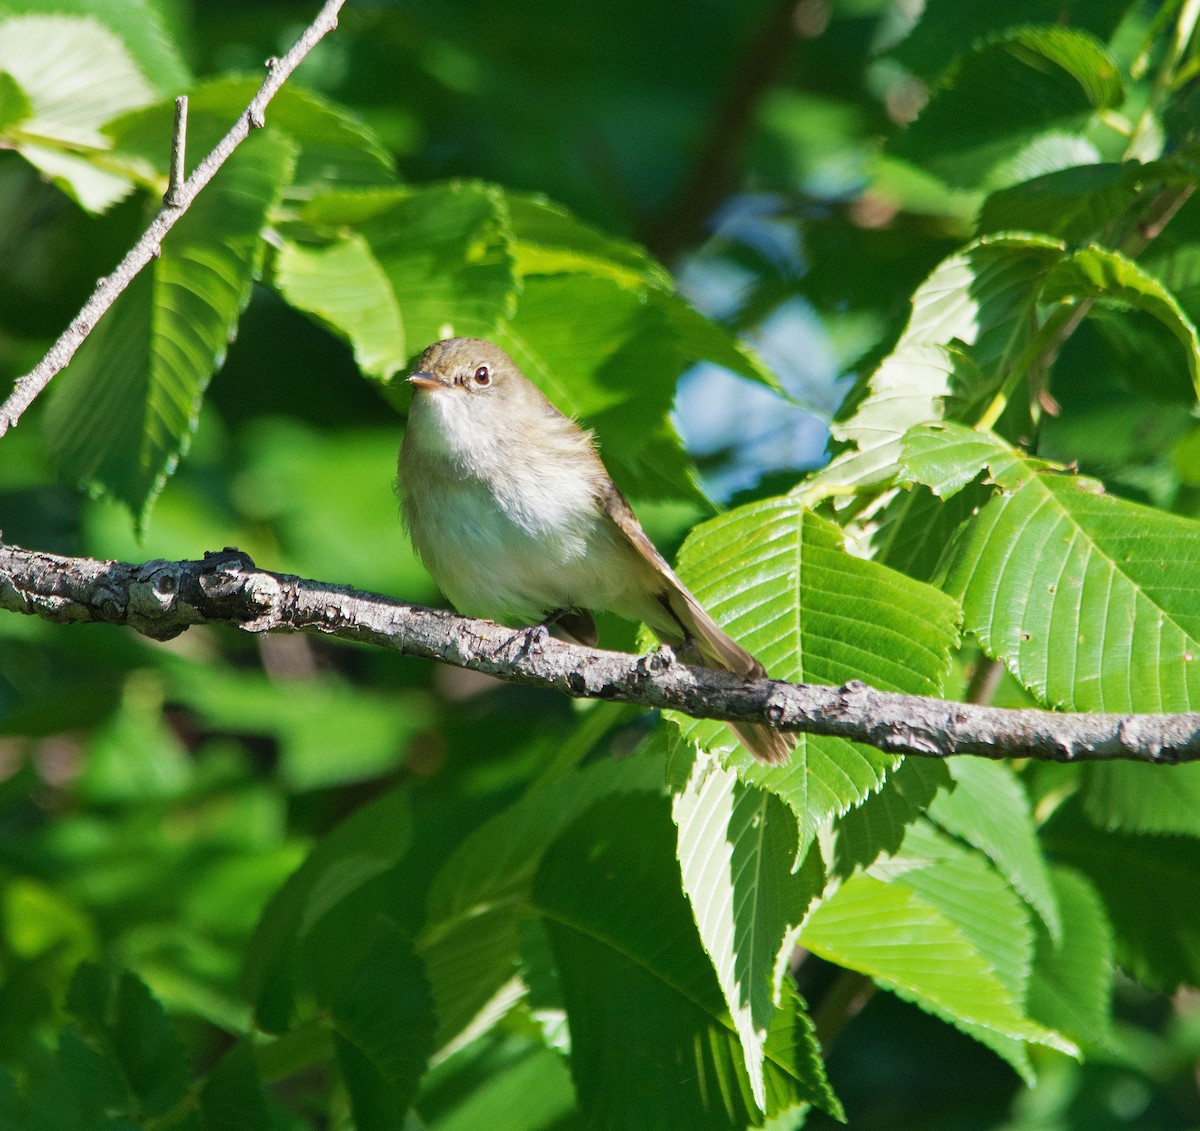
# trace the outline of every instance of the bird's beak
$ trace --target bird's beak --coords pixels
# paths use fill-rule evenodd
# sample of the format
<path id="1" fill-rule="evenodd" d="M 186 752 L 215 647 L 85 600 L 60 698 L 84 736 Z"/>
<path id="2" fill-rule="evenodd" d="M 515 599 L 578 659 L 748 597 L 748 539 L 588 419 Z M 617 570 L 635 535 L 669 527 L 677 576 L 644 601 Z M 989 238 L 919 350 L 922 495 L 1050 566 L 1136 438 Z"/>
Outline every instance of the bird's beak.
<path id="1" fill-rule="evenodd" d="M 447 387 L 450 383 L 429 372 L 418 372 L 411 375 L 408 380 L 413 387 L 420 390 L 434 390 Z"/>

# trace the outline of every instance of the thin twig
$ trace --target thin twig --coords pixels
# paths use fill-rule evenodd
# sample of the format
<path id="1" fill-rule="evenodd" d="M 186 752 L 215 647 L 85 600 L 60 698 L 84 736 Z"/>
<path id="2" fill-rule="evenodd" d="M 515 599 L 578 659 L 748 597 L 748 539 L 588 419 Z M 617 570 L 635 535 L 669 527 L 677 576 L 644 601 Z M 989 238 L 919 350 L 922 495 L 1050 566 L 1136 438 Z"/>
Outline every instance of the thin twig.
<path id="1" fill-rule="evenodd" d="M 186 95 L 175 98 L 175 110 L 172 137 L 168 189 L 164 196 L 165 205 L 175 208 L 181 207 L 183 200 L 183 188 L 185 176 L 186 134 L 188 100 Z"/>
<path id="2" fill-rule="evenodd" d="M 608 699 L 728 721 L 765 722 L 782 730 L 846 738 L 887 752 L 941 758 L 965 753 L 996 759 L 1027 757 L 1059 762 L 1124 760 L 1160 764 L 1200 761 L 1200 714 L 1081 714 L 1002 709 L 878 691 L 856 681 L 837 687 L 768 680 L 744 681 L 728 673 L 681 664 L 667 652 L 638 656 L 583 648 L 525 630 L 516 630 L 339 586 L 261 570 L 245 555 L 233 550 L 208 555 L 201 561 L 126 563 L 57 556 L 0 544 L 0 608 L 64 623 L 99 621 L 128 626 L 155 639 L 169 639 L 194 624 L 227 624 L 249 632 L 304 631 L 387 648 L 583 698 Z"/>
<path id="3" fill-rule="evenodd" d="M 112 273 L 99 281 L 93 294 L 63 334 L 32 371 L 18 380 L 12 393 L 0 408 L 0 437 L 13 426 L 55 375 L 65 367 L 98 320 L 142 269 L 158 255 L 162 240 L 241 142 L 255 129 L 265 125 L 264 111 L 267 105 L 296 67 L 321 38 L 337 26 L 337 15 L 345 0 L 327 0 L 314 20 L 282 59 L 269 61 L 267 77 L 244 111 L 218 145 L 203 159 L 183 185 L 175 203 L 165 203 L 146 231 Z"/>

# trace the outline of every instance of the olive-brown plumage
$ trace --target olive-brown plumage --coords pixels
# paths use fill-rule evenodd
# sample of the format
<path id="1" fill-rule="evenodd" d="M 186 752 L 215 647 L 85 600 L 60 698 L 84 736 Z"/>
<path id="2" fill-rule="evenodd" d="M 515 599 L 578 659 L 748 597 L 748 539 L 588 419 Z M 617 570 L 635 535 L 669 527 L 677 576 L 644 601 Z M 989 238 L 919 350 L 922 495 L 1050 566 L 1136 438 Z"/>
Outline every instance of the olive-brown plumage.
<path id="1" fill-rule="evenodd" d="M 595 627 L 587 610 L 604 610 L 648 625 L 661 641 L 703 665 L 750 678 L 766 676 L 763 666 L 714 622 L 658 553 L 602 464 L 589 433 L 556 409 L 501 348 L 481 339 L 453 338 L 429 346 L 409 379 L 415 394 L 399 458 L 399 486 L 403 512 L 416 550 L 451 603 L 463 614 L 532 625 L 550 617 L 584 643 L 595 643 Z M 773 764 L 786 760 L 792 744 L 788 737 L 764 724 L 739 724 L 731 727 L 754 757 Z"/>

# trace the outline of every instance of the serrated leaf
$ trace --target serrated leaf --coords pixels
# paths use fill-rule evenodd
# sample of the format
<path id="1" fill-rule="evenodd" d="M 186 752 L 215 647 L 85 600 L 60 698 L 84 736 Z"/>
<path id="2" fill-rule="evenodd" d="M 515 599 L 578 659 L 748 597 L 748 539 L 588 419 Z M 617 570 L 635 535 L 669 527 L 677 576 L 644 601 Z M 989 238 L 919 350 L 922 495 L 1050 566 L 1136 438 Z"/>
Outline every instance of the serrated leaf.
<path id="1" fill-rule="evenodd" d="M 131 973 L 110 971 L 86 962 L 77 969 L 67 995 L 66 1009 L 77 1023 L 83 1041 L 119 1076 L 126 1098 L 122 1106 L 127 1115 L 146 1118 L 164 1114 L 184 1097 L 190 1077 L 190 1067 L 182 1044 L 160 1003 L 152 996 L 143 982 Z"/>
<path id="2" fill-rule="evenodd" d="M 1200 985 L 1200 923 L 1194 911 L 1200 904 L 1200 841 L 1192 837 L 1144 835 L 1098 829 L 1082 818 L 1077 806 L 1070 804 L 1061 807 L 1043 829 L 1042 838 L 1047 850 L 1058 861 L 1084 873 L 1101 897 L 1113 929 L 1117 962 L 1137 979 L 1171 993 L 1179 984 Z"/>
<path id="3" fill-rule="evenodd" d="M 363 237 L 353 232 L 345 238 L 324 246 L 307 246 L 285 239 L 275 256 L 273 281 L 288 304 L 312 315 L 350 342 L 357 365 L 367 375 L 386 382 L 409 361 L 403 325 L 396 297 L 388 279 Z"/>
<path id="4" fill-rule="evenodd" d="M 581 1108 L 593 1126 L 636 1126 L 647 1131 L 739 1127 L 754 1119 L 756 1108 L 734 1028 L 709 959 L 699 944 L 690 910 L 680 890 L 680 875 L 673 851 L 675 836 L 666 801 L 644 795 L 600 802 L 564 833 L 544 859 L 534 886 L 534 903 L 544 916 L 559 972 L 572 1034 L 571 1062 Z M 810 1023 L 790 993 L 782 1004 L 765 1047 L 767 1115 L 805 1099 L 836 1115 L 841 1112 L 824 1076 Z"/>
<path id="5" fill-rule="evenodd" d="M 679 576 L 713 617 L 762 661 L 775 679 L 835 684 L 858 678 L 880 689 L 937 695 L 957 637 L 957 608 L 942 593 L 877 564 L 846 554 L 840 529 L 803 508 L 798 498 L 778 497 L 741 507 L 695 528 L 679 552 Z M 741 751 L 729 762 L 745 780 L 779 795 L 796 813 L 800 830 L 798 853 L 803 857 L 818 827 L 876 791 L 898 758 L 842 740 L 801 735 L 788 764 L 766 768 Z M 730 731 L 719 722 L 675 717 L 686 740 L 706 749 L 727 749 L 734 743 Z"/>
<path id="6" fill-rule="evenodd" d="M 104 168 L 103 153 L 111 147 L 99 128 L 118 115 L 153 102 L 157 96 L 121 39 L 91 15 L 0 15 L 0 71 L 11 76 L 22 92 L 30 110 L 8 126 L 9 143 L 90 211 L 102 211 L 127 194 L 133 185 L 128 179 Z"/>
<path id="7" fill-rule="evenodd" d="M 923 815 L 940 791 L 953 786 L 950 771 L 944 763 L 923 758 L 907 758 L 890 774 L 879 791 L 837 820 L 832 871 L 843 877 L 868 867 L 882 855 L 892 855 L 899 850 L 909 826 Z"/>
<path id="8" fill-rule="evenodd" d="M 893 52 L 906 66 L 925 79 L 934 80 L 954 61 L 947 56 L 947 45 L 972 46 L 1018 25 L 1066 23 L 1089 31 L 1105 42 L 1129 9 L 1126 0 L 1013 0 L 1001 6 L 963 4 L 957 0 L 927 0 L 911 33 Z"/>
<path id="9" fill-rule="evenodd" d="M 1034 177 L 991 194 L 980 209 L 977 225 L 979 234 L 1017 229 L 1042 232 L 1075 244 L 1096 238 L 1105 226 L 1127 214 L 1146 188 L 1183 178 L 1184 173 L 1165 162 L 1144 163 L 1132 161 L 1073 166 Z"/>
<path id="10" fill-rule="evenodd" d="M 690 349 L 670 330 L 666 313 L 645 288 L 633 292 L 608 277 L 574 274 L 526 278 L 515 315 L 496 330 L 495 341 L 510 353 L 522 370 L 558 408 L 594 430 L 606 465 L 620 487 L 634 498 L 681 498 L 704 501 L 695 484 L 695 473 L 668 421 L 678 378 L 692 359 Z"/>
<path id="11" fill-rule="evenodd" d="M 947 1020 L 979 1039 L 987 1037 L 995 1051 L 1011 1052 L 1005 1041 L 1044 1043 L 1063 1047 L 1063 1040 L 1028 1018 L 1010 987 L 994 968 L 990 957 L 966 928 L 911 883 L 902 882 L 903 874 L 890 881 L 865 873 L 852 876 L 812 912 L 800 932 L 799 943 L 823 958 L 869 975 L 879 984 Z M 958 893 L 964 914 L 990 913 L 989 893 L 968 891 Z"/>
<path id="12" fill-rule="evenodd" d="M 1040 849 L 1028 799 L 1019 780 L 1008 766 L 978 758 L 954 758 L 948 768 L 955 787 L 938 793 L 928 811 L 929 817 L 942 828 L 984 852 L 999 871 L 1037 912 L 1054 941 L 1061 940 L 1062 921 L 1045 859 Z"/>
<path id="13" fill-rule="evenodd" d="M 1038 929 L 1034 964 L 1031 974 L 1028 998 L 1030 1015 L 1081 1044 L 1104 1048 L 1112 1042 L 1112 931 L 1098 895 L 1088 881 L 1071 869 L 1055 868 L 1050 872 L 1056 901 L 1062 909 L 1063 930 L 1061 938 L 1054 940 L 1045 929 Z"/>
<path id="14" fill-rule="evenodd" d="M 798 873 L 790 870 L 798 848 L 794 814 L 774 795 L 747 785 L 706 758 L 698 760 L 686 787 L 673 798 L 673 814 L 678 830 L 677 854 L 687 895 L 705 948 L 712 960 L 739 1037 L 753 1095 L 760 1109 L 766 1107 L 764 1073 L 765 1044 L 781 990 L 785 963 L 790 954 L 789 935 L 799 925 L 810 902 L 824 884 L 824 871 L 818 851 L 811 850 Z"/>
<path id="15" fill-rule="evenodd" d="M 223 358 L 261 260 L 262 226 L 290 166 L 291 148 L 286 142 L 263 131 L 240 146 L 168 236 L 159 259 L 142 271 L 106 314 L 51 389 L 44 423 L 47 442 L 64 474 L 124 503 L 143 525 L 153 501 L 189 445 L 205 388 Z"/>
<path id="16" fill-rule="evenodd" d="M 927 821 L 910 824 L 900 851 L 894 858 L 877 863 L 871 874 L 910 887 L 959 927 L 1001 982 L 1015 1004 L 1022 1009 L 1026 998 L 1035 937 L 1028 913 L 1012 889 L 983 859 L 937 833 Z M 1029 1082 L 1034 1073 L 1022 1038 L 964 1018 L 953 1022 L 1009 1062 Z M 1065 1047 L 1053 1034 L 1045 1034 L 1043 1043 Z"/>
<path id="17" fill-rule="evenodd" d="M 1001 489 L 963 530 L 947 568 L 946 589 L 963 601 L 964 627 L 975 634 L 989 655 L 1003 661 L 1017 679 L 1048 705 L 1082 711 L 1189 711 L 1200 698 L 1200 523 L 1103 494 L 1094 483 L 1075 476 L 1052 473 L 993 435 L 946 424 L 937 429 L 917 429 L 905 443 L 907 467 L 921 481 L 942 477 L 957 458 L 974 467 L 982 456 Z"/>
<path id="18" fill-rule="evenodd" d="M 1200 836 L 1200 764 L 1158 766 L 1129 763 L 1108 763 L 1083 767 L 1081 789 L 1084 808 L 1089 818 L 1101 828 L 1139 833 L 1155 833 Z"/>
<path id="19" fill-rule="evenodd" d="M 1095 112 L 1120 105 L 1125 92 L 1117 65 L 1102 43 L 1087 33 L 1071 27 L 1044 26 L 1020 28 L 999 33 L 958 60 L 916 120 L 891 146 L 894 153 L 929 169 L 952 185 L 972 187 L 986 182 L 997 163 L 1010 158 L 1014 147 L 1054 130 L 1068 135 L 1080 132 Z"/>
<path id="20" fill-rule="evenodd" d="M 1047 302 L 1089 300 L 1114 306 L 1119 309 L 1132 308 L 1150 315 L 1172 333 L 1182 347 L 1185 362 L 1195 390 L 1200 394 L 1200 340 L 1195 326 L 1166 287 L 1140 266 L 1117 252 L 1095 246 L 1090 246 L 1074 252 L 1054 265 L 1045 281 L 1043 300 Z"/>
<path id="21" fill-rule="evenodd" d="M 1064 255 L 1065 245 L 1056 239 L 1031 235 L 984 236 L 941 262 L 914 293 L 909 322 L 892 352 L 871 375 L 861 395 L 849 399 L 846 417 L 831 424 L 831 435 L 852 447 L 796 490 L 807 497 L 843 487 L 891 482 L 899 470 L 901 437 L 913 426 L 930 421 L 973 419 L 988 396 L 998 388 L 1008 366 L 1028 341 L 1046 272 Z"/>
<path id="22" fill-rule="evenodd" d="M 577 273 L 606 277 L 633 289 L 646 285 L 669 290 L 672 284 L 670 274 L 641 247 L 615 238 L 580 220 L 562 206 L 544 197 L 510 192 L 504 193 L 512 229 L 515 268 L 519 276 Z"/>
<path id="23" fill-rule="evenodd" d="M 507 219 L 498 190 L 475 183 L 451 183 L 410 191 L 362 226 L 361 231 L 392 285 L 405 329 L 405 347 L 412 355 L 434 341 L 449 336 L 491 336 L 499 319 L 511 312 L 516 285 L 506 231 Z"/>

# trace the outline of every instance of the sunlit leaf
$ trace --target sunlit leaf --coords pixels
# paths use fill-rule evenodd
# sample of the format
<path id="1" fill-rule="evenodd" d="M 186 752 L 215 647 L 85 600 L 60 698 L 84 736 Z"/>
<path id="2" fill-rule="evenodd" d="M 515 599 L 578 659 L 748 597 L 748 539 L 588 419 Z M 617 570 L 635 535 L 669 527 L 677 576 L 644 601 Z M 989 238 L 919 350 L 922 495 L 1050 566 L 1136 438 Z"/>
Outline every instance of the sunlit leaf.
<path id="1" fill-rule="evenodd" d="M 286 240 L 279 249 L 274 264 L 274 282 L 290 305 L 311 314 L 348 340 L 362 373 L 386 381 L 407 363 L 408 353 L 402 319 L 394 290 L 378 261 L 361 235 L 353 232 L 345 238 L 325 246 L 308 246 Z"/>
<path id="2" fill-rule="evenodd" d="M 1049 705 L 1077 710 L 1124 711 L 1191 711 L 1200 697 L 1200 527 L 1195 522 L 1104 494 L 1093 481 L 1047 471 L 993 435 L 946 425 L 914 431 L 905 442 L 906 464 L 916 479 L 933 484 L 973 477 L 983 459 L 1000 489 L 964 530 L 947 568 L 946 589 L 963 600 L 964 627 L 975 634 L 989 655 L 1002 660 L 1018 680 Z"/>
<path id="3" fill-rule="evenodd" d="M 736 1026 L 756 1104 L 765 1109 L 764 1057 L 766 1039 L 781 991 L 790 933 L 799 925 L 809 904 L 825 883 L 819 853 L 811 850 L 801 871 L 791 872 L 797 844 L 795 817 L 776 796 L 743 783 L 734 774 L 700 758 L 686 787 L 673 798 L 673 815 L 679 830 L 678 855 L 685 892 L 689 898 L 703 945 L 713 961 L 725 1000 Z"/>
<path id="4" fill-rule="evenodd" d="M 956 639 L 956 604 L 938 591 L 874 563 L 846 554 L 839 528 L 804 509 L 798 498 L 780 497 L 740 507 L 693 530 L 679 555 L 679 573 L 696 597 L 731 634 L 757 655 L 774 678 L 839 685 L 858 678 L 880 689 L 937 695 Z M 830 817 L 841 814 L 877 790 L 898 757 L 839 739 L 800 735 L 791 759 L 782 766 L 767 768 L 740 751 L 731 763 L 744 779 L 777 794 L 795 811 L 800 827 L 799 853 L 803 856 L 817 828 Z M 721 723 L 679 718 L 684 738 L 706 749 L 729 749 L 735 740 Z"/>

